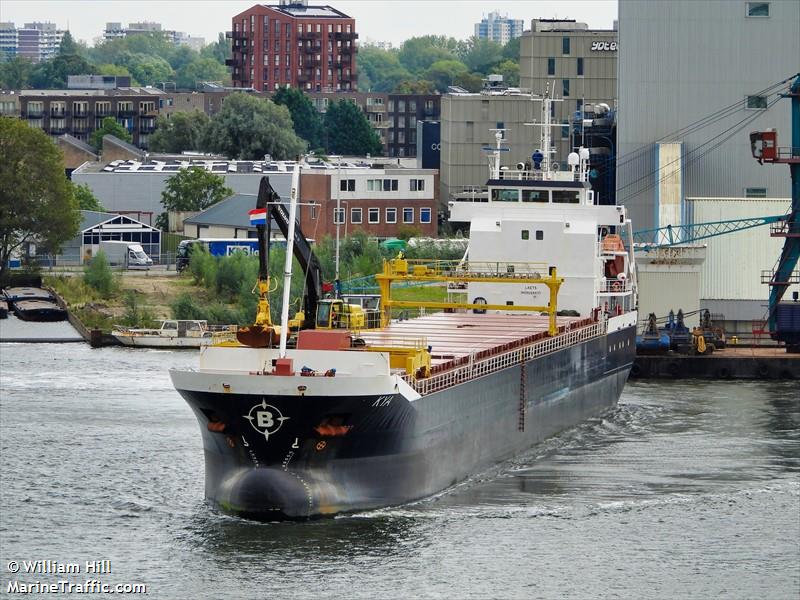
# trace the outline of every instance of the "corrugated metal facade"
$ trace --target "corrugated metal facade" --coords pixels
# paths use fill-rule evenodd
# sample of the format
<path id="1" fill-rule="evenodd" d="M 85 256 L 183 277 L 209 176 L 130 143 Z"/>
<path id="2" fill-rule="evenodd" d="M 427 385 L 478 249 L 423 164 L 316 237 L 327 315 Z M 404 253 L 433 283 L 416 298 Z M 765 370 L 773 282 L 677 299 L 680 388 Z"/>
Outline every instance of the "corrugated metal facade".
<path id="1" fill-rule="evenodd" d="M 510 166 L 520 162 L 529 161 L 532 153 L 539 143 L 539 128 L 523 125 L 533 121 L 541 107 L 540 103 L 532 101 L 529 95 L 496 96 L 481 94 L 465 95 L 443 95 L 441 102 L 441 147 L 440 164 L 441 198 L 447 201 L 450 191 L 465 186 L 484 186 L 489 176 L 488 163 L 488 153 L 481 147 L 495 147 L 494 132 L 490 131 L 500 124 L 506 128 L 504 147 L 509 149 L 502 157 L 503 164 Z"/>
<path id="2" fill-rule="evenodd" d="M 769 225 L 702 240 L 707 246 L 706 259 L 702 267 L 700 295 L 701 299 L 740 300 L 768 300 L 769 286 L 761 283 L 761 271 L 772 269 L 780 254 L 784 239 L 770 237 Z M 749 199 L 739 198 L 687 198 L 687 212 L 689 220 L 696 223 L 785 214 L 789 210 L 791 202 L 788 198 Z M 778 168 L 788 180 L 787 168 Z"/>
<path id="3" fill-rule="evenodd" d="M 640 269 L 637 276 L 639 287 L 639 321 L 646 319 L 649 313 L 654 313 L 659 317 L 666 316 L 671 309 L 676 312 L 681 308 L 685 313 L 695 311 L 700 308 L 699 298 L 700 278 L 700 273 L 681 269 L 654 271 L 644 271 Z M 696 326 L 700 323 L 696 314 L 686 319 L 687 326 Z"/>
<path id="4" fill-rule="evenodd" d="M 759 166 L 750 153 L 748 133 L 753 130 L 776 127 L 785 146 L 790 138 L 789 101 L 781 100 L 768 111 L 746 109 L 744 99 L 797 72 L 800 62 L 800 1 L 769 1 L 769 17 L 747 17 L 745 0 L 676 0 L 658 2 L 649 0 L 619 0 L 618 126 L 618 161 L 617 202 L 629 206 L 636 230 L 651 227 L 654 219 L 655 176 L 655 141 L 680 141 L 684 143 L 684 196 L 742 197 L 747 187 L 765 187 L 770 197 L 790 196 L 789 180 L 785 168 Z M 733 106 L 733 113 L 711 125 L 693 133 L 675 136 L 670 134 L 728 106 Z M 755 117 L 727 141 L 725 131 L 748 117 Z M 703 153 L 718 144 L 710 153 Z"/>

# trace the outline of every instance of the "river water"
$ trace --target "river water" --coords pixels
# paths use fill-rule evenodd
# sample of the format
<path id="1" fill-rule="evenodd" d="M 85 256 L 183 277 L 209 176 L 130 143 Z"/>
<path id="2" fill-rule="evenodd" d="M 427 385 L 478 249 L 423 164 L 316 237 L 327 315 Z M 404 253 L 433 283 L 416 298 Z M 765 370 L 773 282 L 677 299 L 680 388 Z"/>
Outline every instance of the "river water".
<path id="1" fill-rule="evenodd" d="M 197 353 L 120 349 L 93 350 L 82 344 L 0 344 L 0 595 L 6 594 L 10 580 L 25 583 L 94 579 L 111 584 L 146 583 L 149 598 L 710 598 L 797 598 L 800 593 L 800 391 L 797 383 L 679 382 L 629 383 L 616 411 L 554 438 L 524 456 L 427 500 L 412 505 L 307 523 L 253 523 L 216 514 L 203 501 L 203 452 L 195 417 L 171 386 L 166 368 L 194 366 Z M 81 575 L 8 573 L 9 562 L 47 559 L 80 564 Z M 95 560 L 111 560 L 111 574 L 88 575 L 83 564 Z"/>

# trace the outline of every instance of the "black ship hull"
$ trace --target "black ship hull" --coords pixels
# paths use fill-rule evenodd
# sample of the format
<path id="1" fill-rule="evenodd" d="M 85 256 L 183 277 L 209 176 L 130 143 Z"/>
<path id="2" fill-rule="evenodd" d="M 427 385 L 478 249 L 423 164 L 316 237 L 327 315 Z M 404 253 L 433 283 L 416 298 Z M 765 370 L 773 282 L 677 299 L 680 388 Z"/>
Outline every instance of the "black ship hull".
<path id="1" fill-rule="evenodd" d="M 225 513 L 258 520 L 303 519 L 400 504 L 430 496 L 492 465 L 512 457 L 551 436 L 615 407 L 624 386 L 635 355 L 635 328 L 628 327 L 504 369 L 410 401 L 400 393 L 326 396 L 219 393 L 184 389 L 176 379 L 176 386 L 193 410 L 201 426 L 205 455 L 205 490 L 207 499 Z"/>

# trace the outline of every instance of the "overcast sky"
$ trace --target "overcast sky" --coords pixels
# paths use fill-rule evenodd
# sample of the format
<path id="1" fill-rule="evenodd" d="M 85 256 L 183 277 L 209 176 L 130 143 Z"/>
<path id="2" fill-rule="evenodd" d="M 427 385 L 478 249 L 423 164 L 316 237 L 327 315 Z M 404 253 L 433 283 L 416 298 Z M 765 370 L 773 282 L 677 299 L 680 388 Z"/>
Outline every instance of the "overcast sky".
<path id="1" fill-rule="evenodd" d="M 460 39 L 473 35 L 474 25 L 487 12 L 496 10 L 516 19 L 524 19 L 526 31 L 532 18 L 571 18 L 588 23 L 592 28 L 611 28 L 617 13 L 617 0 L 507 0 L 503 1 L 443 0 L 335 0 L 328 2 L 310 0 L 309 4 L 329 4 L 355 18 L 361 41 L 390 41 L 396 46 L 409 37 L 430 34 L 442 34 Z M 27 21 L 54 21 L 59 28 L 68 28 L 76 38 L 92 44 L 94 39 L 102 35 L 106 22 L 156 21 L 161 23 L 163 27 L 203 37 L 209 42 L 216 39 L 218 32 L 230 29 L 232 16 L 257 3 L 252 1 L 227 0 L 0 0 L 0 21 L 13 22 L 20 26 Z"/>

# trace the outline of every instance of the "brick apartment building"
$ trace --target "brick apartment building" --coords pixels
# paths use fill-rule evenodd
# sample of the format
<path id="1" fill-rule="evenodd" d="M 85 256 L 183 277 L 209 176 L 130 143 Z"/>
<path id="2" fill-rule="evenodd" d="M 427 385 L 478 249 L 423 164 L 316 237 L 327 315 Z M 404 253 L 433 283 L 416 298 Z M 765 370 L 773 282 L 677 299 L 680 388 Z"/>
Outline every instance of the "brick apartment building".
<path id="1" fill-rule="evenodd" d="M 29 125 L 43 130 L 48 134 L 54 136 L 69 134 L 77 139 L 85 142 L 93 131 L 101 127 L 103 119 L 113 116 L 131 135 L 135 145 L 146 149 L 148 138 L 155 130 L 160 101 L 163 91 L 152 88 L 133 88 L 103 90 L 22 90 L 15 93 L 20 118 L 27 120 Z"/>
<path id="2" fill-rule="evenodd" d="M 280 5 L 256 5 L 232 18 L 232 30 L 227 34 L 232 40 L 232 58 L 226 61 L 231 68 L 234 87 L 251 88 L 261 91 L 271 91 L 287 85 L 309 91 L 353 90 L 357 89 L 355 20 L 330 6 L 307 6 L 307 0 L 281 0 Z"/>
<path id="3" fill-rule="evenodd" d="M 309 96 L 317 109 L 324 114 L 330 102 L 346 98 L 360 107 L 372 127 L 378 134 L 384 147 L 384 155 L 391 157 L 415 157 L 416 151 L 417 121 L 439 120 L 441 109 L 441 94 L 395 94 L 376 92 L 310 92 Z"/>
<path id="4" fill-rule="evenodd" d="M 340 235 L 344 236 L 359 230 L 367 232 L 370 236 L 385 238 L 397 236 L 403 226 L 416 228 L 423 236 L 432 237 L 437 235 L 438 176 L 436 170 L 410 169 L 373 165 L 373 168 L 329 168 L 325 170 L 301 173 L 300 193 L 302 205 L 298 207 L 302 231 L 309 237 L 319 239 L 325 235 L 335 236 L 337 223 L 340 228 Z M 337 197 L 339 202 L 339 211 L 337 215 Z"/>

